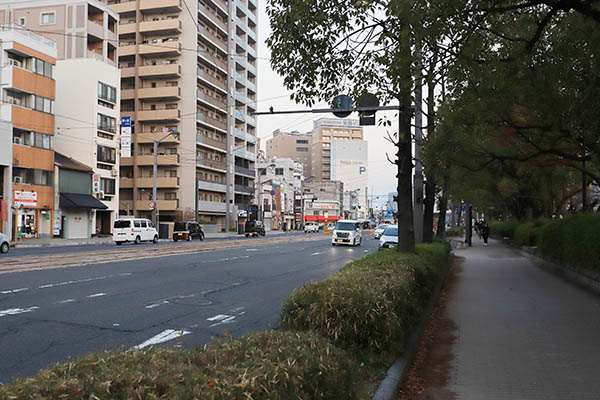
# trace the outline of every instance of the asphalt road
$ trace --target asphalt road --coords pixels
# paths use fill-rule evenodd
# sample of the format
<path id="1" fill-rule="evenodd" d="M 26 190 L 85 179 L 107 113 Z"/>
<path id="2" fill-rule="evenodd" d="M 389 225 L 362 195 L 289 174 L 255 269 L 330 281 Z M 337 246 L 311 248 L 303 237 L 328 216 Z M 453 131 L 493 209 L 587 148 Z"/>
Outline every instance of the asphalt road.
<path id="1" fill-rule="evenodd" d="M 331 247 L 328 235 L 308 241 L 300 241 L 306 236 L 298 235 L 271 244 L 249 241 L 244 247 L 119 262 L 11 273 L 0 275 L 0 382 L 9 383 L 14 377 L 27 377 L 54 363 L 67 361 L 69 357 L 80 357 L 90 352 L 107 349 L 126 349 L 156 345 L 191 348 L 202 345 L 227 332 L 236 337 L 278 326 L 280 306 L 294 289 L 308 282 L 322 279 L 334 273 L 350 261 L 376 250 L 378 242 L 366 236 L 361 247 Z"/>

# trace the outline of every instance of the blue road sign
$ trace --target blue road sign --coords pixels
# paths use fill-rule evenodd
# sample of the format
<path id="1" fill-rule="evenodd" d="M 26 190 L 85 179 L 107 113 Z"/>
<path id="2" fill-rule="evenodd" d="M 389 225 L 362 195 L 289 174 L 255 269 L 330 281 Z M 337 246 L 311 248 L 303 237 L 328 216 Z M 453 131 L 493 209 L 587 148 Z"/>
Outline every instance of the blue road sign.
<path id="1" fill-rule="evenodd" d="M 121 126 L 124 127 L 131 127 L 131 118 L 130 116 L 126 116 L 121 118 Z"/>

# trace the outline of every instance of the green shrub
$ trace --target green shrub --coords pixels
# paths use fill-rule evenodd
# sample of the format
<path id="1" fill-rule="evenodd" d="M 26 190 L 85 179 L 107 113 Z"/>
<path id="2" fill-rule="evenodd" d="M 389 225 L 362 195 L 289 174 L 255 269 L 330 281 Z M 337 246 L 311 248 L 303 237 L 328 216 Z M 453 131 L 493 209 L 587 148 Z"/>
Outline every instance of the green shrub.
<path id="1" fill-rule="evenodd" d="M 540 228 L 537 237 L 537 245 L 540 252 L 544 255 L 563 262 L 573 267 L 600 271 L 600 215 L 596 214 L 576 214 L 563 219 L 554 220 Z"/>
<path id="2" fill-rule="evenodd" d="M 41 372 L 36 377 L 17 381 L 11 385 L 0 387 L 0 399 L 108 399 L 277 399 L 356 399 L 356 370 L 352 363 L 350 355 L 332 345 L 324 339 L 312 334 L 292 332 L 267 332 L 233 340 L 217 341 L 203 349 L 191 351 L 178 351 L 156 348 L 126 352 L 112 352 L 93 354 L 83 359 L 55 366 Z"/>
<path id="3" fill-rule="evenodd" d="M 404 347 L 405 336 L 419 316 L 449 258 L 449 247 L 445 242 L 417 246 L 417 254 L 399 253 L 393 249 L 379 251 L 349 264 L 337 273 L 325 280 L 307 285 L 296 291 L 283 304 L 281 314 L 281 326 L 287 329 L 313 331 L 331 340 L 335 345 L 351 350 L 364 349 L 375 352 L 386 351 L 401 351 Z"/>
<path id="4" fill-rule="evenodd" d="M 490 235 L 496 237 L 502 238 L 507 237 L 512 239 L 514 236 L 515 230 L 520 223 L 518 220 L 506 220 L 504 221 L 489 221 L 488 225 L 490 229 Z"/>
<path id="5" fill-rule="evenodd" d="M 446 234 L 450 237 L 457 237 L 464 236 L 464 227 L 460 225 L 457 225 L 447 230 Z"/>
<path id="6" fill-rule="evenodd" d="M 549 221 L 542 219 L 531 221 L 520 224 L 515 228 L 514 233 L 513 241 L 515 245 L 520 246 L 536 246 L 537 242 L 537 234 L 540 228 L 545 225 Z"/>

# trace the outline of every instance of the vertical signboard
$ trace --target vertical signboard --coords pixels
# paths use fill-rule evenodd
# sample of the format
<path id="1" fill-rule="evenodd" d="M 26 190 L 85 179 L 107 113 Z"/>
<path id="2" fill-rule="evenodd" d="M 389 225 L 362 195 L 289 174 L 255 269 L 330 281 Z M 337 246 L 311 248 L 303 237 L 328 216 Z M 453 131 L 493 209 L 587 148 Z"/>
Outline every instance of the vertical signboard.
<path id="1" fill-rule="evenodd" d="M 131 117 L 127 116 L 121 118 L 121 157 L 131 157 L 131 136 L 132 132 L 131 127 Z"/>

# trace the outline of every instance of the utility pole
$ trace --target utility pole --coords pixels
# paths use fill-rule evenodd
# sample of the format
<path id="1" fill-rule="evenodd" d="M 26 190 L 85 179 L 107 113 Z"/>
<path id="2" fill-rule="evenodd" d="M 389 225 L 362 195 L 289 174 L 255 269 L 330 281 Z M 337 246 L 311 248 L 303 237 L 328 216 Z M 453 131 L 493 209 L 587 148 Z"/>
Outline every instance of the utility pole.
<path id="1" fill-rule="evenodd" d="M 226 199 L 225 232 L 229 232 L 231 225 L 232 200 L 235 176 L 233 171 L 232 165 L 235 159 L 234 153 L 235 141 L 234 135 L 235 125 L 234 115 L 235 111 L 235 100 L 232 93 L 235 89 L 235 51 L 236 45 L 235 40 L 236 34 L 235 30 L 236 25 L 235 20 L 235 2 L 229 0 L 228 4 L 229 20 L 229 34 L 228 51 L 230 55 L 228 57 L 228 70 L 227 117 L 227 140 L 226 163 Z"/>
<path id="2" fill-rule="evenodd" d="M 421 53 L 420 48 L 417 48 L 416 53 L 417 62 L 415 76 L 415 165 L 413 186 L 414 188 L 414 224 L 415 244 L 422 243 L 423 239 L 423 215 L 424 211 L 423 207 L 424 203 L 423 178 L 421 152 L 423 113 L 422 110 L 422 81 L 421 58 Z"/>

